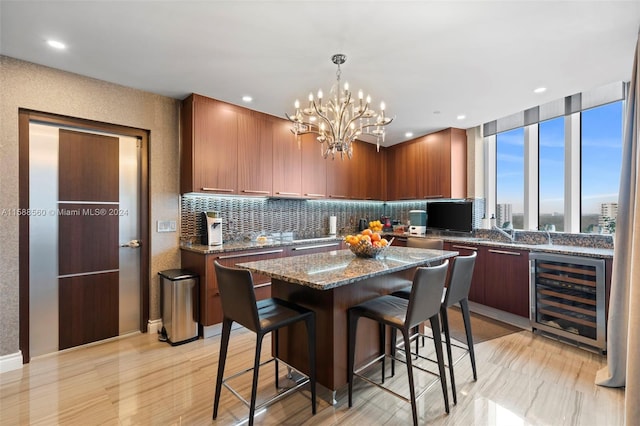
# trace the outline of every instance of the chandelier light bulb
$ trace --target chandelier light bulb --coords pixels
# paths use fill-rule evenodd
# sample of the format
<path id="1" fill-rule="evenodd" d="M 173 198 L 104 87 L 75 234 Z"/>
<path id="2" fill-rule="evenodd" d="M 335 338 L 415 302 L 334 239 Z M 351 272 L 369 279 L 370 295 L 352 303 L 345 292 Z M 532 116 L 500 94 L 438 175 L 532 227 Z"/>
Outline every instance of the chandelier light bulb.
<path id="1" fill-rule="evenodd" d="M 323 93 L 321 89 L 317 91 L 319 92 L 318 93 L 317 96 L 319 101 L 321 102 L 323 97 Z"/>
<path id="2" fill-rule="evenodd" d="M 366 100 L 367 104 L 370 104 L 371 102 L 371 98 L 368 94 Z"/>
<path id="3" fill-rule="evenodd" d="M 314 98 L 312 93 L 310 91 L 308 98 L 309 101 L 312 102 Z"/>
<path id="4" fill-rule="evenodd" d="M 363 94 L 362 90 L 359 90 L 358 92 L 358 96 L 359 100 L 363 100 Z"/>
<path id="5" fill-rule="evenodd" d="M 386 103 L 382 102 L 380 104 L 380 110 L 383 111 L 385 110 L 385 104 Z"/>
<path id="6" fill-rule="evenodd" d="M 298 100 L 296 99 L 294 103 L 294 106 L 297 111 L 300 108 L 300 104 Z"/>

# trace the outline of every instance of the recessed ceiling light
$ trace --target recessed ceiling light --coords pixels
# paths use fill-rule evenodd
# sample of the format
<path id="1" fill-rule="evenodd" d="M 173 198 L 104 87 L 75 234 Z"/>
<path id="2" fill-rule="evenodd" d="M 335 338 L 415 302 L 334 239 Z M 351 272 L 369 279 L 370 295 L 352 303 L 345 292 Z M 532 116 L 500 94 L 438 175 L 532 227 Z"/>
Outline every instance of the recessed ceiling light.
<path id="1" fill-rule="evenodd" d="M 53 40 L 49 39 L 51 40 L 47 40 L 47 44 L 51 47 L 58 49 L 65 49 L 66 47 L 67 46 L 63 43 L 59 41 Z"/>
<path id="2" fill-rule="evenodd" d="M 413 133 L 411 132 L 406 132 L 405 135 L 406 138 L 409 138 L 413 136 Z"/>
<path id="3" fill-rule="evenodd" d="M 547 89 L 544 87 L 539 87 L 535 89 L 534 88 L 534 93 L 538 94 L 541 93 L 545 92 Z"/>
<path id="4" fill-rule="evenodd" d="M 436 110 L 432 112 L 434 113 L 432 114 L 439 114 L 442 112 L 438 110 Z"/>
<path id="5" fill-rule="evenodd" d="M 247 95 L 246 95 L 242 97 L 242 100 L 245 102 L 252 102 L 252 100 L 253 100 L 251 96 Z"/>
<path id="6" fill-rule="evenodd" d="M 466 117 L 466 115 L 462 114 L 460 116 L 459 114 L 456 118 L 459 120 L 464 120 Z"/>

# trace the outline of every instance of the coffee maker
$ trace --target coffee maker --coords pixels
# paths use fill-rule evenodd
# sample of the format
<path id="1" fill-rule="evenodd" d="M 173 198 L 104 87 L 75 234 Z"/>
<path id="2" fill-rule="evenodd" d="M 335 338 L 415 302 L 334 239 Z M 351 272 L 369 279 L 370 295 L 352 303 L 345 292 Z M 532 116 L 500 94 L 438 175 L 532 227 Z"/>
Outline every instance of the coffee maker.
<path id="1" fill-rule="evenodd" d="M 210 211 L 208 212 L 203 212 L 205 227 L 206 225 L 206 231 L 203 237 L 203 244 L 210 246 L 222 245 L 222 219 L 218 211 Z"/>

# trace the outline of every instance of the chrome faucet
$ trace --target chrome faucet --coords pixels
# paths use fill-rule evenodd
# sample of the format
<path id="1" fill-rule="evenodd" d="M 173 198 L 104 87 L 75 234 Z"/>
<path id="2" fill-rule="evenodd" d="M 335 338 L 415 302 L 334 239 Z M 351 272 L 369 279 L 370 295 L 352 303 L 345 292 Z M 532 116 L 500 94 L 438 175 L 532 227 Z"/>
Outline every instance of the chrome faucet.
<path id="1" fill-rule="evenodd" d="M 494 225 L 492 228 L 494 230 L 498 231 L 500 234 L 509 239 L 509 240 L 512 244 L 515 240 L 516 233 L 515 229 L 511 229 L 512 233 L 510 234 L 503 229 L 498 227 Z"/>

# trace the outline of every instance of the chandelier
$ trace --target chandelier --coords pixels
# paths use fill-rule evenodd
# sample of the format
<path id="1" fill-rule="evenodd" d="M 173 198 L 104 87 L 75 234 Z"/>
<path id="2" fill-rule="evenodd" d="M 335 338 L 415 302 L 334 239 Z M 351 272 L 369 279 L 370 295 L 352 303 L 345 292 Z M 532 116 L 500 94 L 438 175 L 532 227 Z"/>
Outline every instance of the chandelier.
<path id="1" fill-rule="evenodd" d="M 295 113 L 291 116 L 285 113 L 287 119 L 294 123 L 291 130 L 297 137 L 309 133 L 317 135 L 317 139 L 322 145 L 322 154 L 325 159 L 330 155 L 333 159 L 338 152 L 343 160 L 345 153 L 351 159 L 353 152 L 352 142 L 361 136 L 371 136 L 375 138 L 378 151 L 380 145 L 380 141 L 384 142 L 385 132 L 385 126 L 391 123 L 394 119 L 385 117 L 385 102 L 380 102 L 380 113 L 370 108 L 371 99 L 368 95 L 364 100 L 363 91 L 359 90 L 357 102 L 352 96 L 347 82 L 342 89 L 340 84 L 341 74 L 340 65 L 346 62 L 346 54 L 334 54 L 331 59 L 333 63 L 337 65 L 336 83 L 331 89 L 328 100 L 323 99 L 323 91 L 319 90 L 315 99 L 312 93 L 309 94 L 307 108 L 301 108 L 299 100 L 295 101 Z"/>

